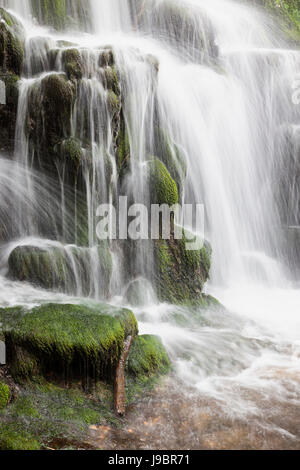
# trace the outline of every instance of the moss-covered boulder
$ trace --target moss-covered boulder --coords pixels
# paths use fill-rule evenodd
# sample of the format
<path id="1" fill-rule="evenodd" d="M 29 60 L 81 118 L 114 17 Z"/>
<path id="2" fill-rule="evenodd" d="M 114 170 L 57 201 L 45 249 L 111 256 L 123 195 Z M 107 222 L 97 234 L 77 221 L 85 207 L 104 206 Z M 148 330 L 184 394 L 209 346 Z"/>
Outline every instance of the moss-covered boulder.
<path id="1" fill-rule="evenodd" d="M 83 157 L 83 150 L 80 141 L 73 137 L 71 137 L 59 142 L 54 146 L 54 154 L 58 163 L 58 164 L 65 165 L 67 169 L 67 173 L 65 177 L 66 182 L 68 182 L 72 185 L 76 180 L 78 176 Z"/>
<path id="2" fill-rule="evenodd" d="M 160 300 L 177 304 L 205 304 L 206 300 L 203 294 L 203 288 L 209 277 L 211 262 L 211 248 L 208 243 L 205 243 L 201 250 L 189 251 L 186 244 L 187 240 L 184 233 L 183 237 L 180 241 L 173 238 L 169 240 L 160 240 L 154 243 L 154 250 L 157 269 L 155 276 L 155 281 L 157 290 L 157 294 Z"/>
<path id="3" fill-rule="evenodd" d="M 62 63 L 66 74 L 69 80 L 75 79 L 76 80 L 81 79 L 83 75 L 83 66 L 81 56 L 79 50 L 75 48 L 69 48 L 71 49 L 67 49 L 63 50 L 62 55 Z"/>
<path id="4" fill-rule="evenodd" d="M 148 163 L 149 180 L 150 192 L 150 196 L 151 204 L 156 204 L 160 205 L 165 204 L 169 205 L 170 207 L 178 203 L 179 199 L 178 190 L 176 183 L 171 176 L 165 165 L 157 158 L 156 158 Z"/>
<path id="5" fill-rule="evenodd" d="M 75 97 L 75 88 L 73 83 L 68 80 L 65 74 L 50 73 L 40 81 L 37 81 L 32 88 L 29 98 L 29 112 L 27 117 L 28 125 L 27 127 L 30 144 L 34 146 L 36 153 L 39 158 L 39 163 L 44 167 L 55 167 L 54 157 L 53 157 L 55 145 L 70 137 L 71 131 L 71 118 Z"/>
<path id="6" fill-rule="evenodd" d="M 89 377 L 96 381 L 102 379 L 111 380 L 123 349 L 124 341 L 128 336 L 136 336 L 138 328 L 136 320 L 131 310 L 121 309 L 116 309 L 106 304 L 102 304 L 91 308 L 80 305 L 66 305 L 49 304 L 34 309 L 19 316 L 13 324 L 8 326 L 4 322 L 4 331 L 7 350 L 7 360 L 15 378 L 31 378 L 36 375 L 54 373 L 68 380 L 77 377 L 83 381 L 84 386 Z M 9 313 L 14 314 L 14 309 L 10 309 Z"/>
<path id="7" fill-rule="evenodd" d="M 10 399 L 10 390 L 9 386 L 4 383 L 0 382 L 0 410 L 5 408 L 8 404 Z"/>
<path id="8" fill-rule="evenodd" d="M 20 74 L 22 69 L 24 57 L 24 45 L 22 35 L 22 30 L 20 25 L 14 16 L 5 11 L 4 9 L 0 8 L 0 67 L 4 72 L 8 71 L 20 76 Z"/>
<path id="9" fill-rule="evenodd" d="M 12 279 L 30 283 L 43 288 L 73 294 L 90 296 L 96 289 L 103 296 L 109 296 L 109 289 L 113 266 L 112 256 L 107 243 L 103 241 L 99 246 L 91 249 L 87 248 L 71 247 L 50 247 L 46 249 L 28 246 L 21 246 L 12 251 L 8 261 L 9 269 L 8 275 Z M 99 285 L 95 286 L 95 279 L 98 279 Z"/>
<path id="10" fill-rule="evenodd" d="M 127 372 L 134 377 L 141 379 L 146 376 L 150 376 L 154 374 L 165 374 L 169 371 L 171 366 L 169 357 L 159 337 L 150 335 L 144 335 L 136 337 L 130 352 L 127 365 Z"/>

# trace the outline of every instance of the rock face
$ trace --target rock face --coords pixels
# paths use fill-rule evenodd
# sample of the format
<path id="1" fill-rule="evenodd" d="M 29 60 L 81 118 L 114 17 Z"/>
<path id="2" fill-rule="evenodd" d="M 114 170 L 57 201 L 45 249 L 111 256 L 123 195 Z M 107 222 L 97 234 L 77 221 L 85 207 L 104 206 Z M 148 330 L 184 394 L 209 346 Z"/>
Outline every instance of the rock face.
<path id="1" fill-rule="evenodd" d="M 36 221 L 40 238 L 59 240 L 74 247 L 48 249 L 25 246 L 17 247 L 9 258 L 9 276 L 13 279 L 28 282 L 40 287 L 76 295 L 109 297 L 113 266 L 113 259 L 109 247 L 99 243 L 96 234 L 96 209 L 100 203 L 115 202 L 120 194 L 133 198 L 131 177 L 136 170 L 136 162 L 131 148 L 132 138 L 126 100 L 129 92 L 122 64 L 111 47 L 89 49 L 61 40 L 34 37 L 26 42 L 26 60 L 24 65 L 24 42 L 22 26 L 13 16 L 0 8 L 0 65 L 6 87 L 7 102 L 5 106 L 0 105 L 0 136 L 3 149 L 12 151 L 15 134 L 26 163 L 57 183 L 54 190 L 57 201 L 65 201 L 60 213 L 52 215 L 58 225 L 54 228 Z M 210 250 L 205 248 L 189 255 L 180 242 L 160 240 L 156 243 L 148 243 L 149 257 L 155 259 L 155 270 L 148 270 L 132 262 L 140 248 L 130 241 L 124 248 L 119 243 L 127 284 L 143 276 L 156 288 L 158 299 L 179 303 L 201 300 L 201 292 L 209 274 Z M 149 193 L 147 203 L 172 206 L 182 201 L 187 173 L 187 165 L 184 153 L 162 127 L 159 116 L 154 116 L 152 143 L 145 138 L 144 185 Z M 214 56 L 214 40 L 208 22 L 204 19 L 203 34 L 195 35 L 198 29 L 189 16 L 176 7 L 167 6 L 161 18 L 154 16 L 154 25 L 141 18 L 141 28 L 155 28 L 162 30 L 169 26 L 163 21 L 169 14 L 173 17 L 174 41 L 178 41 L 192 24 L 192 36 L 187 41 L 194 40 L 202 54 L 201 61 Z M 34 14 L 42 24 L 49 25 L 58 30 L 66 28 L 71 5 L 69 1 L 38 1 L 33 1 Z M 151 76 L 154 99 L 159 64 L 156 58 L 140 55 L 137 60 L 143 61 Z M 33 77 L 28 84 L 19 83 L 21 71 Z M 22 109 L 15 132 L 18 103 Z M 79 2 L 73 2 L 73 6 L 80 16 Z"/>
<path id="2" fill-rule="evenodd" d="M 17 113 L 18 99 L 18 83 L 23 66 L 24 54 L 24 40 L 23 29 L 21 25 L 15 17 L 2 8 L 0 8 L 0 79 L 5 83 L 6 98 L 6 103 L 0 103 L 0 150 L 12 152 L 14 145 L 15 130 Z"/>

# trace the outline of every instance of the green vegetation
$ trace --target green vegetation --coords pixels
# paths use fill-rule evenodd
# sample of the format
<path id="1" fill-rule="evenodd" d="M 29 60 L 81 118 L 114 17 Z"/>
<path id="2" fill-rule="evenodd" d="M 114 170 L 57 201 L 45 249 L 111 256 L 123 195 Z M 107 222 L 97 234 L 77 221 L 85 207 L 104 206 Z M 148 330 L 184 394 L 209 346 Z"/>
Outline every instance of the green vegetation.
<path id="1" fill-rule="evenodd" d="M 299 0 L 264 0 L 265 6 L 279 16 L 281 20 L 283 28 L 287 35 L 293 40 L 299 43 L 300 39 L 300 7 Z"/>
<path id="2" fill-rule="evenodd" d="M 8 405 L 10 397 L 10 391 L 9 386 L 4 383 L 0 382 L 0 410 L 4 408 Z"/>
<path id="3" fill-rule="evenodd" d="M 181 194 L 183 190 L 184 184 L 186 177 L 187 169 L 187 165 L 185 159 L 182 154 L 174 143 L 172 143 L 167 133 L 157 128 L 155 131 L 155 137 L 157 150 L 157 154 L 159 158 L 165 165 L 174 181 L 176 182 L 179 193 Z"/>
<path id="4" fill-rule="evenodd" d="M 3 387 L 6 406 L 0 410 L 0 450 L 36 450 L 40 448 L 85 448 L 89 426 L 94 425 L 122 426 L 122 421 L 114 415 L 113 406 L 114 400 L 112 376 L 122 349 L 125 336 L 137 334 L 137 322 L 132 312 L 102 304 L 91 307 L 71 305 L 45 305 L 27 312 L 20 307 L 0 310 L 0 320 L 3 324 L 8 353 L 10 372 L 19 383 L 17 395 L 8 406 L 9 390 L 7 386 Z M 166 352 L 159 338 L 151 336 L 136 337 L 129 356 L 126 375 L 127 403 L 134 401 L 139 394 L 155 385 L 161 376 L 170 370 L 170 362 Z M 71 371 L 74 364 L 84 377 L 75 374 L 73 381 Z M 62 363 L 64 367 L 62 376 L 56 375 Z M 88 384 L 86 376 L 91 372 L 92 379 Z"/>
<path id="5" fill-rule="evenodd" d="M 24 57 L 24 45 L 22 40 L 20 27 L 14 17 L 0 7 L 0 19 L 3 19 L 0 22 L 0 66 L 4 71 L 8 71 L 13 73 L 20 76 L 22 70 Z"/>
<path id="6" fill-rule="evenodd" d="M 70 48 L 72 49 L 65 49 L 62 53 L 62 61 L 64 68 L 64 69 L 69 80 L 73 79 L 77 80 L 82 78 L 83 74 L 83 67 L 81 57 L 79 50 L 75 48 Z"/>
<path id="7" fill-rule="evenodd" d="M 165 165 L 156 157 L 153 161 L 149 162 L 150 187 L 150 191 L 151 203 L 160 205 L 165 204 L 172 206 L 178 203 L 179 199 L 178 190 L 177 186 L 175 182 L 172 178 Z"/>
<path id="8" fill-rule="evenodd" d="M 6 424 L 0 421 L 0 450 L 15 450 L 19 451 L 36 450 L 40 450 L 40 446 L 37 440 L 30 434 L 24 430 L 20 431 L 18 424 L 14 423 Z"/>
<path id="9" fill-rule="evenodd" d="M 211 261 L 211 248 L 207 243 L 199 250 L 190 251 L 186 249 L 186 236 L 184 233 L 182 240 L 159 240 L 155 245 L 155 251 L 157 266 L 156 286 L 159 298 L 163 301 L 170 302 L 176 304 L 205 304 L 205 299 L 202 293 L 204 284 L 208 281 Z"/>
<path id="10" fill-rule="evenodd" d="M 70 293 L 76 293 L 77 283 L 75 273 L 75 269 L 80 277 L 81 288 L 84 294 L 88 295 L 91 289 L 93 272 L 90 269 L 93 258 L 94 266 L 98 268 L 101 281 L 102 294 L 108 296 L 113 267 L 112 257 L 108 243 L 104 241 L 99 243 L 99 246 L 93 249 L 85 247 L 70 247 L 68 250 L 62 247 L 50 247 L 45 249 L 27 246 L 21 246 L 16 248 L 11 254 L 9 258 L 9 277 L 12 279 L 31 283 L 46 289 Z"/>
<path id="11" fill-rule="evenodd" d="M 55 372 L 63 375 L 67 367 L 69 371 L 69 376 L 76 375 L 89 374 L 96 380 L 102 378 L 110 379 L 113 375 L 117 363 L 121 354 L 125 338 L 129 335 L 135 336 L 137 332 L 137 322 L 132 312 L 125 309 L 115 309 L 107 305 L 99 305 L 96 309 L 77 305 L 64 305 L 50 304 L 34 309 L 18 318 L 11 328 L 4 329 L 5 339 L 7 344 L 8 354 L 12 361 L 12 369 L 14 376 L 30 378 L 41 373 Z"/>
<path id="12" fill-rule="evenodd" d="M 147 335 L 137 337 L 131 349 L 128 361 L 127 370 L 129 374 L 140 379 L 141 379 L 145 376 L 150 376 L 154 374 L 164 374 L 168 372 L 170 368 L 170 362 L 165 349 L 159 337 Z"/>

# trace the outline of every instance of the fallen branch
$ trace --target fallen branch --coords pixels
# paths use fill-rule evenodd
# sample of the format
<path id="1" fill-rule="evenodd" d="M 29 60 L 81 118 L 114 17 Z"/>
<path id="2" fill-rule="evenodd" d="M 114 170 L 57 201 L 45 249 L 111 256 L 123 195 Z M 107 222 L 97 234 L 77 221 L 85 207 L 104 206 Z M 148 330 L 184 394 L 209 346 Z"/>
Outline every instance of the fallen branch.
<path id="1" fill-rule="evenodd" d="M 134 336 L 129 336 L 125 341 L 123 351 L 119 362 L 116 370 L 115 383 L 115 413 L 119 416 L 124 416 L 126 409 L 126 403 L 125 380 L 125 374 L 126 364 L 130 350 L 134 340 Z"/>

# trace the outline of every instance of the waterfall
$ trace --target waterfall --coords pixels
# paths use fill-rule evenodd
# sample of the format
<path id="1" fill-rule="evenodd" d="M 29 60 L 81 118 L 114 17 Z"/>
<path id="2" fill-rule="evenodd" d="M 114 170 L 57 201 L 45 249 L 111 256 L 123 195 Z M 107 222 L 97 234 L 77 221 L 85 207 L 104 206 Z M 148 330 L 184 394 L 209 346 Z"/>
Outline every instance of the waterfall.
<path id="1" fill-rule="evenodd" d="M 15 0 L 1 0 L 0 5 L 1 6 L 5 8 L 9 9 L 16 13 L 22 18 L 26 20 L 30 20 L 31 14 L 31 0 L 21 0 L 23 1 Z"/>
<path id="2" fill-rule="evenodd" d="M 253 2 L 226 0 L 85 0 L 65 3 L 66 8 L 59 24 L 32 9 L 32 1 L 0 1 L 1 6 L 14 11 L 24 24 L 24 59 L 21 72 L 16 74 L 9 67 L 4 72 L 18 80 L 14 148 L 1 150 L 0 166 L 1 218 L 0 280 L 6 296 L 10 291 L 13 304 L 26 303 L 35 304 L 45 300 L 57 301 L 67 294 L 68 301 L 105 300 L 119 304 L 130 304 L 141 321 L 141 331 L 161 335 L 172 359 L 177 379 L 220 402 L 228 414 L 244 418 L 242 407 L 257 417 L 264 407 L 253 407 L 249 391 L 262 392 L 277 394 L 276 383 L 266 379 L 265 371 L 277 370 L 281 387 L 278 400 L 287 403 L 288 390 L 284 384 L 285 376 L 295 391 L 298 386 L 295 370 L 299 363 L 299 259 L 299 138 L 300 108 L 292 103 L 293 85 L 299 73 L 300 54 L 263 10 L 254 8 Z M 165 298 L 157 287 L 157 244 L 146 241 L 138 244 L 116 237 L 107 243 L 97 239 L 98 204 L 112 204 L 118 212 L 120 198 L 127 196 L 129 204 L 143 204 L 148 207 L 153 203 L 152 172 L 158 162 L 177 189 L 180 203 L 205 205 L 205 250 L 209 242 L 213 252 L 210 280 L 194 287 L 193 281 L 200 269 L 185 273 L 185 264 L 194 258 L 174 256 L 168 264 L 168 253 L 161 261 L 167 263 L 167 275 L 178 269 L 174 278 L 183 284 L 183 296 L 190 287 L 199 298 L 206 292 L 216 296 L 227 308 L 226 312 L 210 307 L 206 311 L 190 305 L 175 305 L 174 297 Z M 14 264 L 21 256 L 36 260 L 40 270 L 38 286 L 20 285 Z M 46 280 L 40 279 L 50 263 L 52 272 Z M 31 282 L 35 273 L 27 272 L 21 280 Z M 123 210 L 118 224 L 124 225 L 127 213 Z M 164 289 L 173 289 L 172 281 Z M 236 389 L 246 392 L 239 397 Z"/>

